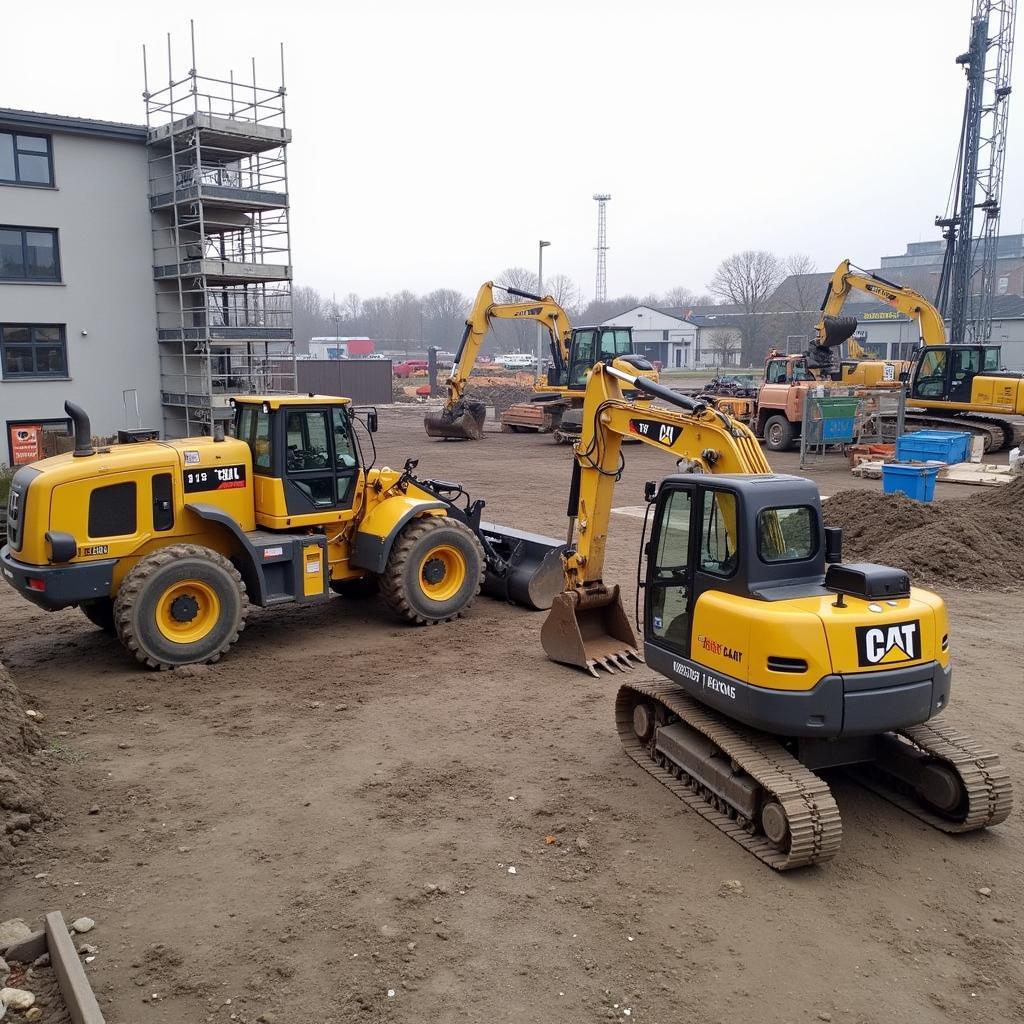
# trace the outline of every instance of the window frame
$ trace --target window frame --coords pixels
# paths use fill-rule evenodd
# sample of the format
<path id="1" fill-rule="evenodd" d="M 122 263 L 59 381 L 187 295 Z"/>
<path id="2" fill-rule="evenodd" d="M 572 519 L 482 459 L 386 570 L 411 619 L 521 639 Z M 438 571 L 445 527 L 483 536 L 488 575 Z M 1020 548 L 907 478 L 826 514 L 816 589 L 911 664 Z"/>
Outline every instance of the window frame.
<path id="1" fill-rule="evenodd" d="M 765 506 L 758 511 L 755 524 L 757 553 L 759 561 L 766 566 L 777 566 L 809 561 L 817 557 L 820 545 L 820 523 L 818 510 L 812 505 L 805 503 L 790 505 Z M 809 535 L 812 543 L 809 553 L 805 556 L 771 559 L 765 557 L 762 543 L 764 535 L 762 528 L 763 517 L 766 513 L 791 510 L 804 509 L 810 513 Z"/>
<path id="2" fill-rule="evenodd" d="M 11 135 L 15 178 L 0 178 L 0 184 L 14 185 L 19 187 L 40 188 L 56 188 L 54 169 L 52 135 L 7 128 L 0 128 L 0 135 Z M 19 156 L 23 153 L 30 156 L 40 156 L 37 152 L 19 150 L 17 142 L 19 137 L 41 139 L 45 141 L 49 181 L 45 182 L 21 181 Z"/>
<path id="3" fill-rule="evenodd" d="M 66 324 L 42 323 L 16 323 L 0 322 L 0 381 L 9 382 L 36 380 L 70 379 Z M 60 334 L 59 343 L 63 352 L 63 369 L 57 372 L 33 370 L 27 373 L 8 373 L 6 369 L 6 353 L 8 347 L 20 347 L 26 345 L 32 349 L 34 367 L 36 360 L 36 346 L 53 346 L 56 342 L 38 342 L 35 338 L 35 331 L 41 328 L 56 328 Z M 27 342 L 7 342 L 6 331 L 12 329 L 29 329 L 31 339 Z"/>
<path id="4" fill-rule="evenodd" d="M 59 229 L 55 228 L 0 224 L 0 231 L 13 231 L 21 233 L 21 244 L 23 268 L 26 273 L 22 276 L 5 276 L 0 271 L 0 282 L 5 283 L 29 284 L 46 283 L 63 283 L 62 274 L 62 266 L 60 255 Z M 55 267 L 55 277 L 32 277 L 28 275 L 28 245 L 27 236 L 29 232 L 46 233 L 52 235 Z"/>

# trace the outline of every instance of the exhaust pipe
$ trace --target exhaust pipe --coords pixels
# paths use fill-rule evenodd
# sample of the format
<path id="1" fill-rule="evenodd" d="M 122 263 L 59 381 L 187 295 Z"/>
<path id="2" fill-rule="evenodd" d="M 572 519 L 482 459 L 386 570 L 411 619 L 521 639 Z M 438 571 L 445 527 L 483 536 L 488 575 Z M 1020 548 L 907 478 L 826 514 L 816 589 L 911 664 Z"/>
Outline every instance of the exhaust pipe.
<path id="1" fill-rule="evenodd" d="M 94 455 L 95 451 L 91 442 L 91 427 L 89 417 L 82 408 L 66 400 L 64 404 L 64 409 L 68 416 L 72 419 L 74 426 L 75 448 L 73 453 L 73 457 L 85 457 Z"/>

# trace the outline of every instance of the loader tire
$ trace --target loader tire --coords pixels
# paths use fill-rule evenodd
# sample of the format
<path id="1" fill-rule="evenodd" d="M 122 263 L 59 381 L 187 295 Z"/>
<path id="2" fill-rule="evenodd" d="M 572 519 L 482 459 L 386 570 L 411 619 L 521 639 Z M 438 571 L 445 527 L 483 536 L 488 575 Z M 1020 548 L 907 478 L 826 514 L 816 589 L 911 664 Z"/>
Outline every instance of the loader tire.
<path id="1" fill-rule="evenodd" d="M 771 451 L 784 452 L 792 449 L 794 442 L 795 431 L 793 425 L 785 416 L 776 415 L 769 418 L 765 423 L 763 433 L 766 448 Z"/>
<path id="2" fill-rule="evenodd" d="M 112 635 L 116 634 L 114 614 L 114 599 L 108 598 L 99 598 L 81 603 L 80 608 L 87 619 L 100 629 Z"/>
<path id="3" fill-rule="evenodd" d="M 392 547 L 381 581 L 381 594 L 388 605 L 398 616 L 416 624 L 435 624 L 464 615 L 480 591 L 485 571 L 483 546 L 469 527 L 450 517 L 426 516 L 413 521 L 404 528 Z"/>
<path id="4" fill-rule="evenodd" d="M 245 586 L 238 571 L 226 557 L 200 545 L 181 544 L 167 547 L 151 554 L 139 561 L 123 580 L 114 603 L 114 616 L 117 634 L 123 645 L 143 664 L 154 669 L 164 670 L 183 665 L 216 662 L 237 640 L 245 625 L 249 604 Z"/>
<path id="5" fill-rule="evenodd" d="M 345 580 L 331 581 L 330 586 L 335 594 L 348 599 L 367 599 L 376 595 L 380 588 L 379 578 L 375 576 L 366 576 Z"/>

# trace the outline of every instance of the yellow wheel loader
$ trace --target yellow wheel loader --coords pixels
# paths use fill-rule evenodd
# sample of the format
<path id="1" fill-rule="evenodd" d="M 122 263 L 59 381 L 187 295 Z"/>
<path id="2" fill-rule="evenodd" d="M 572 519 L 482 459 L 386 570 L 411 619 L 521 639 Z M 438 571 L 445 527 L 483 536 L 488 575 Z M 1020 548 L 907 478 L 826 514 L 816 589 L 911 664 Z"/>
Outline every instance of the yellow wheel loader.
<path id="1" fill-rule="evenodd" d="M 578 414 L 589 371 L 596 362 L 606 360 L 626 371 L 655 380 L 659 378 L 652 364 L 633 352 L 631 328 L 615 327 L 572 328 L 566 311 L 550 296 L 541 297 L 513 288 L 500 288 L 523 302 L 495 303 L 493 282 L 486 282 L 480 287 L 468 318 L 451 373 L 446 381 L 447 397 L 440 413 L 426 415 L 424 422 L 427 436 L 449 440 L 478 440 L 482 438 L 487 406 L 467 395 L 469 379 L 493 320 L 503 319 L 538 322 L 548 334 L 551 365 L 546 377 L 536 379 L 532 401 L 512 408 L 536 413 L 539 403 L 554 427 L 557 441 L 568 441 L 578 435 Z M 532 422 L 536 417 L 525 414 L 523 422 Z"/>
<path id="2" fill-rule="evenodd" d="M 616 701 L 617 728 L 628 755 L 692 808 L 771 867 L 782 870 L 829 860 L 840 847 L 840 813 L 819 769 L 849 767 L 863 783 L 933 827 L 955 834 L 1004 822 L 1013 804 L 1009 777 L 999 758 L 956 729 L 933 721 L 949 704 L 952 674 L 946 608 L 940 596 L 912 586 L 903 570 L 872 564 L 842 564 L 840 530 L 823 527 L 819 492 L 807 478 L 773 474 L 750 429 L 700 401 L 601 365 L 590 376 L 571 483 L 569 545 L 564 555 L 565 585 L 542 628 L 542 646 L 551 659 L 591 671 L 626 669 L 642 658 L 616 586 L 603 581 L 604 556 L 623 437 L 635 437 L 675 458 L 683 471 L 646 487 L 652 539 L 641 545 L 647 572 L 638 581 L 644 660 L 661 678 L 621 686 Z M 671 405 L 641 407 L 623 397 L 621 385 Z"/>
<path id="3" fill-rule="evenodd" d="M 27 599 L 49 611 L 77 605 L 94 624 L 115 633 L 142 664 L 159 669 L 218 660 L 239 639 L 250 605 L 312 604 L 328 600 L 331 590 L 345 597 L 365 597 L 377 590 L 396 616 L 412 624 L 437 624 L 466 614 L 479 591 L 533 608 L 547 608 L 562 584 L 558 541 L 480 521 L 484 501 L 472 501 L 459 484 L 416 478 L 413 459 L 400 471 L 366 465 L 356 431 L 357 419 L 348 398 L 309 395 L 235 398 L 234 434 L 93 448 L 87 414 L 69 402 L 64 405 L 75 426 L 76 450 L 20 468 L 13 478 L 8 504 L 8 544 L 0 549 L 0 570 L 8 583 Z M 377 412 L 369 409 L 363 423 L 372 444 Z"/>

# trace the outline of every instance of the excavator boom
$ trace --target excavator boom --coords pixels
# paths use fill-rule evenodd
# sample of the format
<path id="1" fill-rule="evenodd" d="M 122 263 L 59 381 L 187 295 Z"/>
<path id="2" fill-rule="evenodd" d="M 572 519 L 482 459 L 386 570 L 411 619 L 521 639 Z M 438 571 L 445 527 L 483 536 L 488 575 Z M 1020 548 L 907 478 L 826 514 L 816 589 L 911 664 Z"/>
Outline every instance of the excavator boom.
<path id="1" fill-rule="evenodd" d="M 569 506 L 569 547 L 564 556 L 566 588 L 555 600 L 542 629 L 542 646 L 552 660 L 581 667 L 597 676 L 597 668 L 625 668 L 631 658 L 640 659 L 634 632 L 622 607 L 618 585 L 605 586 L 602 579 L 614 488 L 619 475 L 622 439 L 628 437 L 660 449 L 697 473 L 768 474 L 772 472 L 752 430 L 721 412 L 648 379 L 632 375 L 605 364 L 597 364 L 591 373 L 584 400 L 582 434 L 576 446 Z M 625 399 L 621 386 L 675 406 L 670 410 Z"/>

